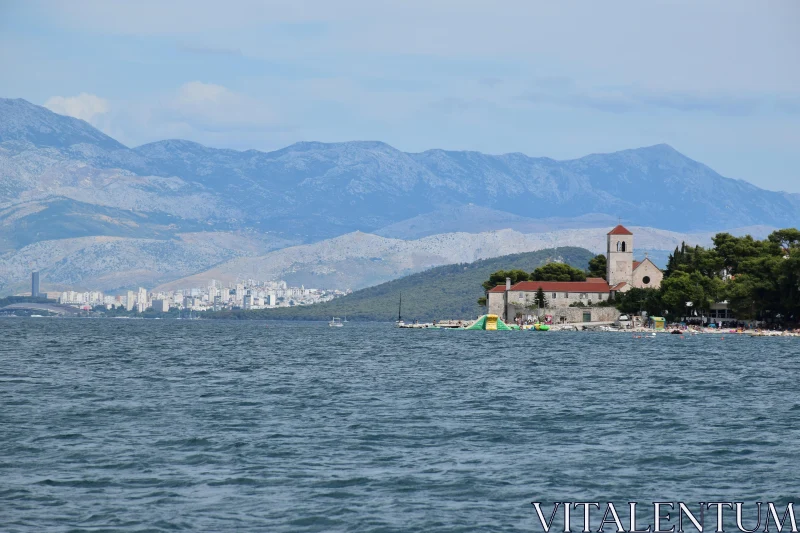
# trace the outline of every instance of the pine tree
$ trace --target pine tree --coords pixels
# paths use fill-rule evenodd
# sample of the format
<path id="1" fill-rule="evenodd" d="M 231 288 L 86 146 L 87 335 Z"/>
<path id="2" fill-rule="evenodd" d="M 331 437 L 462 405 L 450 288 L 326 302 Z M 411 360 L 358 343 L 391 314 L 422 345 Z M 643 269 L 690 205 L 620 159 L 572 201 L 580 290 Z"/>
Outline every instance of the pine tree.
<path id="1" fill-rule="evenodd" d="M 546 297 L 542 288 L 539 287 L 534 298 L 534 302 L 537 306 L 541 308 L 546 308 L 548 304 Z"/>

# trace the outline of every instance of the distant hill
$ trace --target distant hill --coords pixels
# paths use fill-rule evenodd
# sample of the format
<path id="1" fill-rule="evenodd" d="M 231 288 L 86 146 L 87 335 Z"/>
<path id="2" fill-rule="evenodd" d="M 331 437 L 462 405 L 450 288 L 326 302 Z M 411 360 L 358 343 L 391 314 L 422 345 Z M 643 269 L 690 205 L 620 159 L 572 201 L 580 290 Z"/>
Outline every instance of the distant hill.
<path id="1" fill-rule="evenodd" d="M 400 294 L 403 300 L 402 312 L 404 320 L 463 319 L 475 318 L 486 310 L 476 304 L 477 299 L 485 295 L 481 286 L 491 273 L 499 270 L 516 269 L 531 271 L 549 261 L 558 260 L 585 270 L 594 253 L 581 248 L 564 247 L 510 255 L 463 264 L 441 266 L 375 286 L 360 290 L 332 301 L 310 306 L 249 311 L 233 311 L 206 314 L 211 318 L 318 320 L 330 320 L 333 315 L 355 321 L 396 321 Z"/>

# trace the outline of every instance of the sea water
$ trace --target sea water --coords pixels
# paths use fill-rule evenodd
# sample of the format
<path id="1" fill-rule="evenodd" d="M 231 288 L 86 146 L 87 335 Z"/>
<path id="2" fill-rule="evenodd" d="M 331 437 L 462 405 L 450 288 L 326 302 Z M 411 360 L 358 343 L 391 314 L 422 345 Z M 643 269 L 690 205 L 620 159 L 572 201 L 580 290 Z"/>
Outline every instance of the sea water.
<path id="1" fill-rule="evenodd" d="M 800 395 L 798 388 L 800 340 L 726 335 L 636 337 L 624 333 L 505 332 L 396 329 L 387 324 L 348 323 L 341 329 L 318 323 L 290 323 L 60 319 L 0 319 L 0 531 L 285 531 L 542 531 L 530 502 L 577 501 L 793 501 L 800 496 Z"/>

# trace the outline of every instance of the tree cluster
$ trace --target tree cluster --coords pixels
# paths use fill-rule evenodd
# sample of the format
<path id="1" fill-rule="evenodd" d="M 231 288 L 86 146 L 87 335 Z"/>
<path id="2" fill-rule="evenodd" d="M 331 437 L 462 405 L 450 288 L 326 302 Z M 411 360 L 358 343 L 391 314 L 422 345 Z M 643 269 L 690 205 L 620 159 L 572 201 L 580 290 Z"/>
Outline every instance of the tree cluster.
<path id="1" fill-rule="evenodd" d="M 712 239 L 713 247 L 688 246 L 684 243 L 670 255 L 660 289 L 633 289 L 619 295 L 615 303 L 622 312 L 648 311 L 651 315 L 667 312 L 670 316 L 684 316 L 695 313 L 702 316 L 715 302 L 726 301 L 733 315 L 740 319 L 772 320 L 778 322 L 797 322 L 800 315 L 800 230 L 792 228 L 775 231 L 762 241 L 749 236 L 735 237 L 727 233 L 719 233 Z"/>
<path id="2" fill-rule="evenodd" d="M 483 288 L 487 291 L 499 285 L 505 285 L 506 278 L 510 278 L 512 285 L 524 281 L 585 281 L 587 276 L 585 271 L 574 267 L 564 263 L 551 262 L 537 268 L 529 273 L 523 270 L 518 269 L 514 270 L 500 270 L 495 272 L 490 275 L 489 279 L 482 284 Z"/>

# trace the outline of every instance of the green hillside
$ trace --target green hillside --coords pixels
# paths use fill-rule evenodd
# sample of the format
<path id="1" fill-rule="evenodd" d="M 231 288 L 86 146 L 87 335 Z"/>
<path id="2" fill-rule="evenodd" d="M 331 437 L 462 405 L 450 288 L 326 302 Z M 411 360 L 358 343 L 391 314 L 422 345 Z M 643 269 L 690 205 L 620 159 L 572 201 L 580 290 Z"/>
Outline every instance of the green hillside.
<path id="1" fill-rule="evenodd" d="M 594 254 L 582 248 L 564 247 L 510 255 L 470 263 L 449 265 L 438 267 L 375 286 L 363 289 L 332 301 L 310 306 L 247 311 L 226 311 L 203 314 L 209 318 L 328 320 L 333 316 L 345 317 L 349 320 L 376 321 L 396 321 L 400 296 L 402 292 L 404 320 L 462 319 L 475 318 L 486 311 L 475 302 L 484 295 L 481 285 L 494 272 L 499 270 L 522 269 L 529 272 L 549 261 L 558 260 L 585 270 Z"/>

